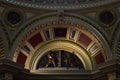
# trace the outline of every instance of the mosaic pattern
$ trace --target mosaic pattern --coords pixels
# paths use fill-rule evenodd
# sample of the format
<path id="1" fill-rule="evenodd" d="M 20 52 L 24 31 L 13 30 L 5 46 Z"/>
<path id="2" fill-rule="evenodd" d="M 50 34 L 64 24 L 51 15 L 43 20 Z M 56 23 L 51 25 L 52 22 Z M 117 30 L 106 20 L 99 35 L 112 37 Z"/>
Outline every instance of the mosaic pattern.
<path id="1" fill-rule="evenodd" d="M 70 67 L 84 69 L 83 65 L 79 58 L 73 53 L 68 52 L 63 50 L 54 50 L 56 51 L 51 51 L 46 54 L 46 55 L 42 57 L 38 63 L 37 68 L 38 69 L 43 68 L 47 67 L 46 68 L 50 67 L 54 68 L 52 67 L 65 67 L 69 68 Z"/>

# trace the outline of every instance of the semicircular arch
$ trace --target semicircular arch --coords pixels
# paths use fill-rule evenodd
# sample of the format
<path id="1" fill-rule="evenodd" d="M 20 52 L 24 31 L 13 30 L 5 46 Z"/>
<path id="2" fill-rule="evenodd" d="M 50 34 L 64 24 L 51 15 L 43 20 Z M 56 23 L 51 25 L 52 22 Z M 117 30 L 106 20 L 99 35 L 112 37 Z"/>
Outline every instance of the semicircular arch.
<path id="1" fill-rule="evenodd" d="M 69 25 L 69 26 L 71 25 L 73 29 L 74 26 L 78 26 L 76 27 L 82 29 L 87 29 L 85 30 L 92 33 L 93 36 L 94 34 L 94 39 L 96 38 L 97 41 L 98 39 L 97 43 L 101 43 L 98 45 L 101 45 L 101 49 L 102 47 L 105 51 L 104 52 L 105 59 L 107 56 L 107 60 L 111 59 L 110 52 L 108 45 L 106 41 L 103 37 L 101 33 L 94 28 L 94 26 L 95 25 L 96 26 L 100 26 L 98 25 L 92 21 L 82 16 L 81 18 L 81 16 L 73 17 L 71 15 L 74 15 L 75 16 L 74 14 L 70 14 L 70 15 L 71 16 L 66 16 L 65 17 L 62 21 L 57 18 L 59 17 L 56 17 L 53 13 L 53 16 L 48 17 L 49 15 L 42 20 L 41 16 L 38 20 L 37 17 L 32 23 L 31 21 L 30 25 L 25 25 L 27 26 L 17 38 L 15 41 L 14 45 L 13 45 L 10 53 L 11 55 L 11 60 L 12 58 L 15 62 L 17 60 L 13 58 L 15 57 L 16 59 L 18 54 L 18 53 L 21 47 L 21 45 L 23 45 L 24 43 L 21 44 L 21 42 L 25 42 L 27 39 L 28 41 L 28 35 L 31 35 L 33 32 L 39 30 L 37 31 L 41 31 L 43 27 L 48 26 L 50 26 L 51 22 L 53 24 L 51 25 L 56 25 L 56 23 L 54 23 L 56 20 L 58 26 L 59 25 L 63 25 L 61 26 L 66 25 L 70 24 Z M 91 24 L 87 22 L 88 21 L 90 21 L 92 23 L 92 24 Z M 19 49 L 19 50 L 17 49 L 18 47 Z M 86 22 L 85 20 L 86 20 L 87 20 Z M 91 25 L 93 24 L 95 24 L 93 25 Z M 81 26 L 83 27 L 80 27 Z"/>
<path id="2" fill-rule="evenodd" d="M 40 58 L 44 55 L 45 55 L 45 53 L 49 52 L 47 51 L 56 50 L 65 50 L 70 52 L 74 52 L 74 54 L 78 56 L 78 57 L 82 62 L 86 70 L 91 70 L 92 69 L 92 65 L 93 65 L 91 60 L 87 53 L 85 53 L 87 52 L 83 50 L 80 46 L 76 46 L 76 44 L 72 44 L 68 42 L 70 41 L 65 42 L 67 41 L 54 41 L 46 45 L 40 49 L 36 52 L 36 56 L 34 53 L 34 57 L 32 61 L 31 59 L 32 63 L 31 61 L 32 64 L 29 66 L 31 66 L 31 70 L 36 70 L 36 66 Z"/>

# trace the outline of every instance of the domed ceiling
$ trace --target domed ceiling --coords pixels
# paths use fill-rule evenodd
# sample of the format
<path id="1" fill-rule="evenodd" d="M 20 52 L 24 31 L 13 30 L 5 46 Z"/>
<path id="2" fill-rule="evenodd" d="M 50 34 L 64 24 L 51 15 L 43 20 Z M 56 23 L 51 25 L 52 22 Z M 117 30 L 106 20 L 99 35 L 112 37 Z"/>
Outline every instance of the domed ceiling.
<path id="1" fill-rule="evenodd" d="M 60 9 L 81 9 L 95 7 L 107 4 L 113 3 L 119 1 L 117 0 L 0 0 L 0 1 L 7 2 L 13 4 L 22 6 L 27 7 L 41 9 L 53 9 L 51 10 Z"/>

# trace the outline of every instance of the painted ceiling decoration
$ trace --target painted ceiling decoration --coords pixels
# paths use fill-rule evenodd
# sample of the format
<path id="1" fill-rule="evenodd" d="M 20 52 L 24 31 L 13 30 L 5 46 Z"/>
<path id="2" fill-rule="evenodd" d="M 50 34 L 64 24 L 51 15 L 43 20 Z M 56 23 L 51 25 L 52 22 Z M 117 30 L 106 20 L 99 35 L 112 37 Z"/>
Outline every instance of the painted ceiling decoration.
<path id="1" fill-rule="evenodd" d="M 86 8 L 95 7 L 107 4 L 113 3 L 119 1 L 117 0 L 1 0 L 1 1 L 13 4 L 22 6 L 27 7 L 35 8 L 40 9 L 65 9 L 63 10 L 68 9 L 82 9 Z"/>
<path id="2" fill-rule="evenodd" d="M 58 67 L 58 63 L 60 62 L 62 63 L 61 64 L 65 63 L 63 61 L 61 62 L 61 60 L 62 56 L 68 56 L 67 55 L 67 54 L 63 55 L 61 55 L 61 57 L 57 57 L 64 53 L 61 52 L 62 51 L 66 53 L 71 53 L 69 54 L 68 55 L 69 56 L 73 54 L 74 55 L 76 55 L 76 59 L 80 59 L 81 64 L 74 64 L 74 66 L 77 65 L 79 65 L 75 67 L 79 67 L 82 66 L 81 68 L 83 68 L 87 70 L 91 70 L 97 64 L 99 64 L 105 62 L 107 59 L 106 51 L 104 49 L 102 45 L 97 37 L 93 32 L 89 31 L 82 26 L 78 25 L 79 24 L 69 22 L 62 20 L 56 20 L 58 21 L 54 21 L 47 23 L 42 24 L 38 26 L 37 26 L 29 31 L 24 37 L 17 48 L 14 55 L 13 60 L 14 61 L 21 64 L 25 65 L 25 68 L 30 69 L 32 73 L 33 72 L 41 68 L 39 67 L 43 65 L 42 69 L 43 68 L 50 68 L 50 67 L 46 67 L 49 63 L 50 62 L 52 63 L 52 67 Z M 50 54 L 52 58 L 53 57 L 53 61 L 49 60 L 49 57 L 46 56 Z M 45 64 L 44 62 L 43 64 L 42 58 L 46 60 Z M 73 66 L 68 65 L 65 66 L 69 66 L 70 68 Z M 53 52 L 53 53 L 48 53 L 51 51 L 53 51 Z M 57 51 L 54 55 L 52 55 L 55 52 L 54 51 Z M 60 67 L 64 66 L 66 65 L 60 65 L 62 66 Z M 74 63 L 71 62 L 71 65 Z M 53 64 L 53 62 L 57 62 Z M 60 52 L 60 54 L 58 53 Z M 83 63 L 83 66 L 82 65 Z"/>

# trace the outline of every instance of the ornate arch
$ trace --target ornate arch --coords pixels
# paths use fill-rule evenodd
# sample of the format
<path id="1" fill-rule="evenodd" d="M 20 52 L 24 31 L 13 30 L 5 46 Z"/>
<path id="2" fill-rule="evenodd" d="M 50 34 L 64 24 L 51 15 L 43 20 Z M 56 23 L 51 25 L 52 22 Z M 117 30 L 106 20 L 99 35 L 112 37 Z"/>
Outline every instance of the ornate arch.
<path id="1" fill-rule="evenodd" d="M 22 64 L 24 64 L 26 69 L 27 68 L 30 69 L 33 64 L 32 60 L 36 61 L 36 57 L 34 57 L 40 53 L 35 51 L 39 51 L 40 47 L 43 47 L 44 44 L 48 42 L 44 35 L 44 32 L 41 30 L 44 30 L 46 28 L 50 28 L 51 31 L 53 31 L 53 30 L 56 26 L 60 27 L 64 27 L 66 26 L 68 32 L 69 32 L 67 36 L 70 35 L 70 30 L 75 28 L 75 30 L 78 30 L 76 36 L 75 40 L 68 39 L 70 38 L 68 37 L 64 38 L 60 38 L 60 40 L 65 40 L 73 42 L 78 45 L 84 50 L 82 51 L 87 51 L 88 53 L 86 54 L 87 58 L 87 61 L 89 57 L 89 65 L 86 61 L 84 56 L 79 55 L 79 57 L 82 61 L 83 62 L 86 69 L 91 69 L 95 66 L 94 62 L 95 63 L 99 64 L 99 62 L 95 62 L 95 59 L 99 61 L 97 58 L 102 56 L 103 58 L 103 59 L 107 60 L 111 59 L 110 52 L 108 45 L 103 37 L 94 27 L 95 26 L 100 26 L 98 25 L 93 23 L 92 21 L 88 22 L 86 22 L 90 20 L 82 16 L 80 17 L 72 15 L 68 16 L 66 15 L 62 20 L 57 18 L 55 14 L 50 15 L 42 16 L 38 19 L 35 19 L 32 23 L 25 25 L 23 30 L 23 28 L 18 32 L 21 34 L 16 34 L 20 36 L 15 39 L 15 42 L 12 48 L 10 53 L 11 55 L 11 59 L 16 62 L 18 61 L 19 56 L 24 56 L 25 60 Z M 30 39 L 38 33 L 41 34 L 42 39 L 43 39 L 41 44 L 40 44 L 34 48 L 32 44 L 32 47 L 30 43 L 28 40 Z M 89 39 L 88 35 L 89 35 L 91 40 L 91 37 L 93 42 L 88 46 L 86 48 L 84 44 L 79 43 L 78 38 L 79 37 L 82 32 L 84 36 L 85 34 Z M 91 54 L 90 49 L 96 42 L 99 47 L 98 50 L 95 52 L 98 54 L 92 54 L 94 55 L 89 54 L 90 52 Z M 24 44 L 29 45 L 30 50 L 32 50 L 33 51 L 28 54 L 22 49 L 22 48 Z M 54 38 L 54 36 L 52 36 L 52 40 L 59 40 L 59 38 Z M 73 51 L 77 51 L 76 55 L 80 54 L 79 53 L 76 49 L 74 50 L 73 48 Z M 21 53 L 23 53 L 23 55 L 18 55 Z M 100 54 L 98 53 L 102 53 L 102 55 Z M 101 64 L 101 59 L 100 62 Z M 54 49 L 53 47 L 52 49 Z M 92 55 L 92 59 L 91 57 Z M 70 43 L 69 44 L 70 46 Z M 43 53 L 44 55 L 44 52 Z M 31 54 L 32 53 L 32 56 Z M 87 67 L 88 66 L 90 67 Z"/>
<path id="2" fill-rule="evenodd" d="M 36 70 L 36 66 L 40 58 L 44 55 L 45 55 L 46 52 L 53 50 L 65 50 L 70 52 L 74 52 L 82 62 L 85 68 L 86 69 L 90 69 L 91 71 L 92 67 L 92 62 L 90 58 L 87 54 L 86 51 L 83 50 L 80 46 L 76 46 L 76 44 L 68 41 L 60 40 L 62 41 L 53 41 L 48 44 L 44 46 L 36 52 L 36 54 L 32 55 L 34 56 L 32 61 L 31 59 L 32 64 L 29 66 L 31 66 L 31 70 Z"/>

